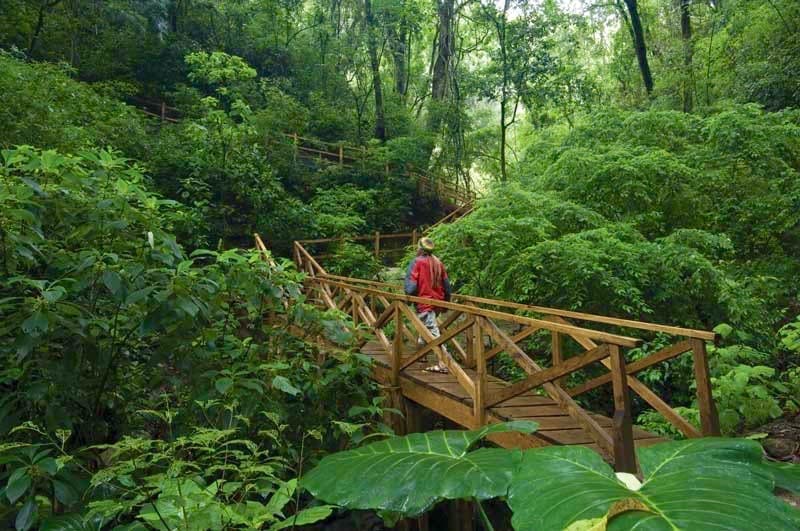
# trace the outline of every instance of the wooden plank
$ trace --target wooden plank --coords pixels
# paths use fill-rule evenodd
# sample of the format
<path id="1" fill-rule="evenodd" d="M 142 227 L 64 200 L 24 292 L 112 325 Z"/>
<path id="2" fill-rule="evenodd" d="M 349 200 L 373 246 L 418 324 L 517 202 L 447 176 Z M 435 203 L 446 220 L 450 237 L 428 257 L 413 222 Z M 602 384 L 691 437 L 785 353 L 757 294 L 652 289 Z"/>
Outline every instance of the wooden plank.
<path id="1" fill-rule="evenodd" d="M 627 374 L 633 375 L 656 364 L 676 357 L 692 349 L 692 340 L 683 340 L 648 356 L 626 365 Z M 608 383 L 612 381 L 612 375 L 608 373 L 595 378 L 589 381 L 570 389 L 569 394 L 574 397 Z"/>
<path id="2" fill-rule="evenodd" d="M 688 438 L 694 438 L 701 437 L 701 434 L 696 427 L 683 418 L 679 414 L 643 383 L 629 376 L 628 381 L 628 385 L 645 401 Z"/>
<path id="3" fill-rule="evenodd" d="M 489 397 L 487 401 L 488 406 L 492 406 L 507 400 L 512 397 L 552 381 L 576 371 L 590 364 L 609 356 L 609 349 L 607 345 L 602 345 L 581 355 L 571 358 L 557 366 L 542 370 L 530 375 L 522 381 L 512 384 Z"/>
<path id="4" fill-rule="evenodd" d="M 612 381 L 615 412 L 612 420 L 614 439 L 614 457 L 615 471 L 635 474 L 637 470 L 633 433 L 631 408 L 624 354 L 617 345 L 611 345 L 608 350 L 612 368 Z"/>
<path id="5" fill-rule="evenodd" d="M 397 387 L 399 382 L 399 375 L 401 368 L 402 342 L 403 333 L 402 335 L 403 325 L 401 311 L 395 305 L 394 314 L 394 322 L 395 328 L 392 349 L 392 362 L 391 360 L 392 376 L 391 381 L 393 386 Z"/>
<path id="6" fill-rule="evenodd" d="M 554 404 L 554 405 L 518 406 L 507 406 L 490 408 L 490 412 L 495 415 L 509 420 L 520 419 L 537 419 L 547 417 L 552 417 L 556 416 L 569 418 L 561 408 Z"/>
<path id="7" fill-rule="evenodd" d="M 717 341 L 718 335 L 714 332 L 680 327 L 604 316 L 540 306 L 530 305 L 466 295 L 458 295 L 457 299 L 471 302 L 494 306 L 534 312 L 540 314 L 571 318 L 591 322 L 607 324 L 628 328 L 645 330 L 670 334 L 690 338 L 704 339 L 710 341 Z"/>
<path id="8" fill-rule="evenodd" d="M 627 328 L 647 330 L 690 338 L 704 339 L 710 341 L 718 341 L 718 335 L 714 332 L 633 320 L 603 316 L 553 308 L 512 302 L 466 295 L 454 295 L 453 300 L 527 311 L 546 315 L 572 318 L 584 321 L 613 325 Z M 380 283 L 382 287 L 397 289 L 397 285 L 385 283 Z"/>
<path id="9" fill-rule="evenodd" d="M 496 406 L 496 408 L 501 409 L 507 407 L 512 407 L 537 406 L 548 405 L 555 406 L 556 402 L 549 397 L 530 393 L 526 393 L 526 394 L 515 397 L 505 402 L 500 406 Z"/>
<path id="10" fill-rule="evenodd" d="M 564 360 L 562 344 L 562 335 L 557 332 L 551 332 L 551 346 L 552 364 L 554 367 L 560 365 Z M 566 380 L 565 378 L 559 378 L 555 385 L 563 387 Z"/>
<path id="11" fill-rule="evenodd" d="M 373 332 L 387 353 L 391 352 L 392 348 L 388 340 L 383 331 L 378 328 L 374 328 L 374 324 L 376 320 L 370 309 L 359 294 L 353 293 L 353 298 L 359 302 L 358 310 L 364 320 L 368 324 L 373 323 Z"/>
<path id="12" fill-rule="evenodd" d="M 712 392 L 707 357 L 706 346 L 704 341 L 699 339 L 693 339 L 691 344 L 693 356 L 693 362 L 701 424 L 703 434 L 707 436 L 720 436 L 720 431 L 719 420 Z"/>
<path id="13" fill-rule="evenodd" d="M 371 325 L 375 328 L 382 328 L 393 316 L 397 308 L 397 303 L 392 303 L 386 307 L 386 308 L 376 320 Z"/>
<path id="14" fill-rule="evenodd" d="M 487 391 L 487 380 L 486 361 L 484 349 L 482 326 L 484 320 L 479 317 L 474 319 L 473 332 L 473 341 L 474 343 L 473 352 L 476 363 L 476 374 L 474 400 L 474 425 L 476 429 L 481 427 L 486 424 L 486 411 Z"/>

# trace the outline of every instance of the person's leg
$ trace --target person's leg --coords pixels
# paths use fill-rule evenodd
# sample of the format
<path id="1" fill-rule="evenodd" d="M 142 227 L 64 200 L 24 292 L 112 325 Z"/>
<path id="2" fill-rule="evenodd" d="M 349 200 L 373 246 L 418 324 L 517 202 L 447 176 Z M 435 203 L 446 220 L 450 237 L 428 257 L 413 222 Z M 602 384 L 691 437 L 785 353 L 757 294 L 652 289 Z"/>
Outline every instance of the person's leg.
<path id="1" fill-rule="evenodd" d="M 440 332 L 436 318 L 436 314 L 432 311 L 424 312 L 418 315 L 421 320 L 428 330 L 434 339 L 440 337 Z M 440 349 L 435 349 L 437 360 L 437 364 L 429 369 L 433 369 L 433 367 L 437 367 L 440 373 L 447 371 L 446 364 L 439 353 Z M 446 347 L 442 344 L 441 349 L 446 353 Z"/>

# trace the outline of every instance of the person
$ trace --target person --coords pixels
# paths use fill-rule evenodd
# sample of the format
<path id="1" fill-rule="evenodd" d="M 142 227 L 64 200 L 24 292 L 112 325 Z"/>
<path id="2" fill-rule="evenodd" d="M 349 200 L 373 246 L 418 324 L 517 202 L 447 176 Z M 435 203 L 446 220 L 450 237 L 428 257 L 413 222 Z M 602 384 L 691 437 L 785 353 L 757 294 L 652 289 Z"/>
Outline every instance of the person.
<path id="1" fill-rule="evenodd" d="M 451 297 L 451 289 L 446 269 L 440 259 L 433 254 L 435 244 L 430 238 L 424 237 L 419 240 L 417 255 L 409 266 L 406 275 L 404 289 L 406 294 L 431 299 L 449 301 Z M 441 337 L 436 318 L 436 306 L 426 303 L 416 303 L 417 315 L 434 338 Z M 447 373 L 448 371 L 440 352 L 436 349 L 438 360 L 436 364 L 424 369 L 430 372 Z M 446 348 L 442 344 L 442 351 L 446 353 Z"/>

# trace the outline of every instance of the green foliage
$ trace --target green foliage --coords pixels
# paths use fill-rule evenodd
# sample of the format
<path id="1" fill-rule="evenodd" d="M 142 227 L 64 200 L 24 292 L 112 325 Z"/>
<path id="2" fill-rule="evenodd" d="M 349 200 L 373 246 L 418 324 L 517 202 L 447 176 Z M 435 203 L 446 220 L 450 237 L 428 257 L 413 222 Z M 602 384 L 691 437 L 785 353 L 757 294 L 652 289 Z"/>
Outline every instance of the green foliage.
<path id="1" fill-rule="evenodd" d="M 296 504 L 297 479 L 281 480 L 288 467 L 284 459 L 274 455 L 234 429 L 196 428 L 193 432 L 169 442 L 126 437 L 114 445 L 101 448 L 109 465 L 91 478 L 92 499 L 88 506 L 88 515 L 101 517 L 104 522 L 122 522 L 132 517 L 158 529 L 190 529 L 197 530 L 245 527 L 277 530 L 294 524 L 301 525 L 328 518 L 333 508 L 329 506 L 319 506 L 288 512 L 287 506 Z"/>
<path id="2" fill-rule="evenodd" d="M 698 251 L 713 248 L 714 236 L 701 233 L 648 240 L 632 226 L 610 222 L 596 211 L 562 199 L 558 194 L 532 192 L 515 183 L 494 189 L 473 214 L 455 223 L 437 228 L 432 237 L 439 242 L 439 251 L 459 289 L 476 294 L 542 305 L 688 325 L 704 328 L 724 320 L 755 325 L 753 319 L 764 319 L 759 300 L 747 297 L 746 291 L 711 257 Z"/>
<path id="3" fill-rule="evenodd" d="M 798 189 L 798 120 L 795 112 L 768 114 L 753 106 L 731 107 L 704 118 L 670 111 L 653 111 L 638 113 L 603 112 L 593 115 L 568 135 L 562 143 L 546 155 L 551 164 L 539 175 L 527 175 L 547 188 L 562 191 L 567 198 L 594 209 L 610 219 L 633 222 L 647 237 L 665 236 L 679 229 L 702 229 L 712 233 L 727 235 L 733 242 L 736 255 L 743 258 L 756 258 L 765 253 L 797 256 L 796 237 Z"/>
<path id="4" fill-rule="evenodd" d="M 99 150 L 70 155 L 24 147 L 4 151 L 0 175 L 0 242 L 3 250 L 0 265 L 0 361 L 0 434 L 11 443 L 0 450 L 5 497 L 0 504 L 0 513 L 31 525 L 67 510 L 82 511 L 92 454 L 103 466 L 94 478 L 95 494 L 120 510 L 110 511 L 124 520 L 140 518 L 158 527 L 146 498 L 176 519 L 189 512 L 205 515 L 197 526 L 216 529 L 216 518 L 240 518 L 236 526 L 257 521 L 278 525 L 280 521 L 223 489 L 222 479 L 244 474 L 256 483 L 266 454 L 283 464 L 271 472 L 274 482 L 289 480 L 290 469 L 337 445 L 340 432 L 329 420 L 348 419 L 351 406 L 371 403 L 368 359 L 346 350 L 354 336 L 338 315 L 326 314 L 301 302 L 299 276 L 285 261 L 272 267 L 255 252 L 196 250 L 188 257 L 170 231 L 187 220 L 183 207 L 150 191 L 141 169 L 110 151 Z M 324 357 L 305 339 L 319 336 L 342 347 Z M 173 490 L 192 489 L 185 512 L 178 511 Z M 132 466 L 133 459 L 142 473 L 127 480 L 117 467 Z M 133 454 L 118 462 L 104 452 L 114 449 Z M 373 419 L 356 415 L 368 433 Z M 302 518 L 328 515 L 316 507 Z M 304 331 L 305 338 L 289 334 L 287 326 Z M 268 491 L 258 501 L 269 505 Z"/>
<path id="5" fill-rule="evenodd" d="M 722 527 L 735 529 L 759 520 L 770 529 L 792 529 L 800 517 L 800 512 L 773 494 L 775 485 L 797 492 L 798 466 L 765 462 L 759 443 L 749 440 L 708 438 L 658 444 L 637 451 L 644 481 L 630 474 L 617 474 L 595 453 L 584 447 L 550 447 L 527 450 L 482 449 L 463 455 L 467 448 L 483 435 L 479 432 L 433 432 L 391 439 L 327 457 L 304 480 L 306 486 L 320 498 L 348 507 L 381 509 L 405 515 L 415 515 L 431 506 L 440 498 L 506 498 L 513 514 L 512 523 L 515 529 L 710 529 Z M 438 467 L 466 467 L 471 473 L 486 476 L 481 486 L 470 485 L 468 474 L 436 474 Z M 498 425 L 503 430 L 516 427 L 512 425 Z"/>
<path id="6" fill-rule="evenodd" d="M 634 477 L 623 483 L 597 455 L 584 448 L 553 447 L 525 452 L 519 471 L 514 474 L 509 493 L 509 505 L 514 512 L 513 523 L 516 529 L 606 529 L 687 529 L 740 528 L 757 520 L 774 530 L 794 527 L 798 511 L 773 495 L 774 473 L 764 462 L 760 446 L 751 440 L 701 439 L 690 441 L 659 444 L 637 451 L 644 481 L 640 484 Z M 563 503 L 564 496 L 571 496 L 571 503 Z M 576 483 L 585 487 L 576 492 Z"/>
<path id="7" fill-rule="evenodd" d="M 0 147 L 5 148 L 20 144 L 34 145 L 43 148 L 54 148 L 69 152 L 89 146 L 105 147 L 112 146 L 131 156 L 141 155 L 145 137 L 147 133 L 144 116 L 117 100 L 100 94 L 90 86 L 78 82 L 73 79 L 74 72 L 65 65 L 29 64 L 16 59 L 0 50 L 0 93 L 4 94 L 3 104 L 0 108 Z"/>
<path id="8" fill-rule="evenodd" d="M 375 192 L 371 190 L 364 190 L 352 185 L 346 185 L 338 187 L 319 190 L 311 202 L 311 206 L 317 214 L 317 221 L 321 235 L 328 237 L 355 235 L 362 233 L 367 225 L 366 217 L 375 206 Z"/>
<path id="9" fill-rule="evenodd" d="M 334 247 L 333 252 L 327 267 L 328 272 L 338 275 L 357 278 L 370 279 L 374 278 L 381 270 L 383 266 L 368 249 L 361 245 L 349 242 L 345 242 Z"/>
<path id="10" fill-rule="evenodd" d="M 711 379 L 715 389 L 715 397 L 719 412 L 721 427 L 725 433 L 734 433 L 744 421 L 751 427 L 758 426 L 781 415 L 783 411 L 772 392 L 775 373 L 775 369 L 764 366 L 755 366 L 739 365 L 722 375 Z"/>
<path id="11" fill-rule="evenodd" d="M 473 498 L 480 501 L 504 495 L 511 479 L 510 472 L 519 460 L 521 452 L 487 448 L 470 451 L 471 447 L 480 440 L 494 433 L 511 431 L 534 432 L 537 426 L 534 422 L 521 421 L 490 425 L 474 431 L 437 431 L 392 438 L 326 457 L 303 480 L 302 485 L 317 497 L 349 508 L 360 509 L 379 509 L 386 512 L 414 516 L 425 511 L 443 499 Z"/>
<path id="12" fill-rule="evenodd" d="M 220 86 L 224 90 L 228 85 L 255 78 L 257 73 L 241 57 L 233 56 L 223 52 L 195 52 L 187 55 L 184 59 L 191 70 L 187 77 L 191 81 L 205 83 L 211 85 Z"/>

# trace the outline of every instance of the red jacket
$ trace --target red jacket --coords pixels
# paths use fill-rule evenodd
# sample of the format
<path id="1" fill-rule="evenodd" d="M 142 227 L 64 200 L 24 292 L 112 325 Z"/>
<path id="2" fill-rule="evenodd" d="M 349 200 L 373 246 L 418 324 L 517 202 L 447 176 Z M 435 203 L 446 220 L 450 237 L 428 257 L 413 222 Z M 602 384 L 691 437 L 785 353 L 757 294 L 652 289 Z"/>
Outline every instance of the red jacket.
<path id="1" fill-rule="evenodd" d="M 420 297 L 449 301 L 451 294 L 450 286 L 446 269 L 439 259 L 432 255 L 421 255 L 416 257 L 411 263 L 407 271 L 405 282 L 405 290 L 406 294 Z M 442 272 L 442 279 L 437 286 L 433 286 L 433 280 L 431 274 L 431 260 L 436 260 L 441 264 Z M 430 304 L 418 303 L 417 308 L 418 314 L 437 309 Z"/>

